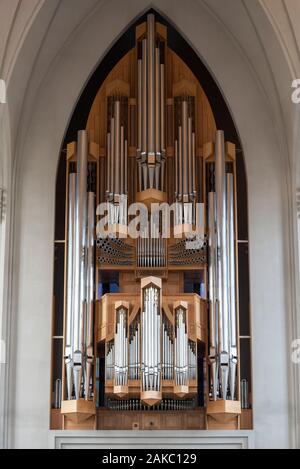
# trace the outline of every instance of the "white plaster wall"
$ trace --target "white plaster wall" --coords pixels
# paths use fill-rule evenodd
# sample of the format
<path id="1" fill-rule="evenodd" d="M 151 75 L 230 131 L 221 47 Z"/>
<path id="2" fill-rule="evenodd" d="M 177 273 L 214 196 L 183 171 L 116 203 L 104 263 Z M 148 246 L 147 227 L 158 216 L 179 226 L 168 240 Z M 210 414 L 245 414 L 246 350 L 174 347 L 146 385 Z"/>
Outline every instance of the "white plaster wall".
<path id="1" fill-rule="evenodd" d="M 76 23 L 69 0 L 64 0 L 63 6 L 68 9 L 69 17 L 57 14 L 44 39 L 51 62 L 43 59 L 48 68 L 40 67 L 41 62 L 37 62 L 32 72 L 33 85 L 28 87 L 16 142 L 16 193 L 13 262 L 14 267 L 12 316 L 13 330 L 11 354 L 10 401 L 10 447 L 46 447 L 48 443 L 51 305 L 52 301 L 55 177 L 60 145 L 74 105 L 89 75 L 111 45 L 137 14 L 150 5 L 146 0 L 118 0 L 97 2 L 98 7 L 68 38 L 58 51 L 58 40 L 51 50 L 51 38 L 60 35 L 60 27 L 70 28 L 68 21 Z M 275 109 L 266 97 L 256 73 L 236 39 L 203 2 L 192 0 L 177 2 L 170 0 L 157 0 L 153 5 L 169 18 L 192 45 L 207 64 L 220 86 L 228 103 L 239 131 L 245 154 L 249 194 L 250 240 L 250 267 L 253 328 L 254 409 L 255 443 L 257 447 L 288 447 L 290 443 L 289 422 L 289 349 L 287 324 L 291 311 L 291 286 L 285 273 L 290 273 L 291 252 L 286 249 L 290 242 L 289 197 L 290 168 L 287 162 L 289 154 L 284 145 L 285 135 L 274 122 L 280 122 Z M 16 66 L 9 90 L 13 112 L 17 108 L 16 98 L 18 79 L 17 71 L 22 69 L 22 60 Z M 241 16 L 237 19 L 243 21 L 248 28 L 247 18 Z M 23 49 L 30 54 L 30 46 Z"/>

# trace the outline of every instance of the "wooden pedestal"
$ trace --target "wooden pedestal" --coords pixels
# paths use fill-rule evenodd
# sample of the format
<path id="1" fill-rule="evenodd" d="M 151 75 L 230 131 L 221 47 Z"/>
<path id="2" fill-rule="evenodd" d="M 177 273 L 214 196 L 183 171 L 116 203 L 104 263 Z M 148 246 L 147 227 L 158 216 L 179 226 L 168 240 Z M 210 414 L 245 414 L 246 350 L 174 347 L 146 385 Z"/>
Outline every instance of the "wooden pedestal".
<path id="1" fill-rule="evenodd" d="M 166 202 L 167 202 L 167 194 L 164 192 L 160 191 L 156 189 L 147 189 L 147 190 L 140 192 L 136 194 L 136 200 L 137 202 L 145 204 L 149 210 L 151 208 L 151 204 L 157 203 L 160 204 Z"/>
<path id="2" fill-rule="evenodd" d="M 159 391 L 144 391 L 142 392 L 141 393 L 141 401 L 147 405 L 151 406 L 158 404 L 162 399 L 162 393 Z"/>
<path id="3" fill-rule="evenodd" d="M 189 388 L 190 387 L 181 385 L 182 386 L 174 386 L 174 394 L 180 398 L 182 398 L 189 394 Z"/>
<path id="4" fill-rule="evenodd" d="M 88 401 L 81 399 L 79 400 L 72 400 L 62 401 L 61 413 L 63 416 L 64 424 L 63 422 L 64 429 L 94 429 L 96 424 L 96 407 L 94 401 Z"/>
<path id="5" fill-rule="evenodd" d="M 209 401 L 207 408 L 207 429 L 212 430 L 234 430 L 239 429 L 239 417 L 241 414 L 241 404 L 239 401 L 219 400 L 217 401 Z"/>
<path id="6" fill-rule="evenodd" d="M 129 391 L 129 390 L 128 386 L 114 386 L 113 393 L 119 397 L 122 398 L 127 395 L 128 395 Z"/>

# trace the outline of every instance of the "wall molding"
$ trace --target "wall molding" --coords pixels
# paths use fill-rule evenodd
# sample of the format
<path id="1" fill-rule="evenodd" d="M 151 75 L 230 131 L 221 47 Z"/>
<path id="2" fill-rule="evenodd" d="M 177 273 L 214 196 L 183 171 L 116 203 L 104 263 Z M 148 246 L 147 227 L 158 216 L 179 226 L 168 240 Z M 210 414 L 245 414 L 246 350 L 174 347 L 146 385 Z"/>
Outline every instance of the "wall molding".
<path id="1" fill-rule="evenodd" d="M 163 449 L 167 448 L 182 449 L 254 449 L 254 431 L 207 431 L 202 431 L 49 431 L 49 449 Z"/>

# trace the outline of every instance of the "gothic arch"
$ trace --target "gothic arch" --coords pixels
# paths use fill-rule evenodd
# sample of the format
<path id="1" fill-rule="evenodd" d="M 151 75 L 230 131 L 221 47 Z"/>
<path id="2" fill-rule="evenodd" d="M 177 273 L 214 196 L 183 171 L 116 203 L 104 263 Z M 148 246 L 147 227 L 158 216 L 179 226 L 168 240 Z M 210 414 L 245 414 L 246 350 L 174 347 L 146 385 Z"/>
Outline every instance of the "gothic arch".
<path id="1" fill-rule="evenodd" d="M 14 236 L 15 248 L 9 254 L 13 256 L 14 276 L 10 289 L 14 296 L 11 321 L 15 329 L 10 368 L 11 368 L 9 406 L 11 410 L 10 446 L 46 446 L 48 439 L 49 374 L 50 348 L 49 334 L 51 318 L 52 250 L 54 227 L 54 194 L 57 158 L 63 136 L 76 101 L 88 78 L 106 52 L 134 18 L 149 8 L 148 2 L 129 0 L 123 15 L 116 16 L 115 11 L 125 2 L 105 2 L 98 5 L 71 34 L 67 41 L 58 42 L 51 65 L 38 62 L 32 71 L 31 84 L 27 89 L 16 147 L 17 171 L 14 176 L 18 187 L 14 218 L 20 232 L 11 232 L 9 236 Z M 257 446 L 289 446 L 289 366 L 285 358 L 289 350 L 290 336 L 285 326 L 288 312 L 294 307 L 291 303 L 291 252 L 287 253 L 285 247 L 290 237 L 291 224 L 287 216 L 289 200 L 287 185 L 291 178 L 285 158 L 287 154 L 279 143 L 273 125 L 274 114 L 267 103 L 252 68 L 243 55 L 238 37 L 232 37 L 224 25 L 200 2 L 189 0 L 175 7 L 172 0 L 157 0 L 154 5 L 172 21 L 209 67 L 229 105 L 244 148 L 249 187 L 250 242 L 252 247 L 250 255 L 251 295 L 253 300 L 254 374 L 256 402 L 255 417 Z M 15 112 L 13 95 L 17 96 L 18 81 L 31 40 L 40 32 L 32 28 L 25 39 L 19 56 L 12 75 L 10 91 L 12 112 Z M 276 390 L 276 398 L 264 395 L 266 373 L 269 373 L 272 388 Z M 32 421 L 31 427 L 24 435 L 24 422 L 29 414 Z M 11 117 L 14 126 L 11 131 L 14 141 L 17 131 L 15 115 Z M 47 40 L 55 37 L 55 31 L 49 27 Z M 50 45 L 46 40 L 39 53 L 46 52 Z M 273 216 L 268 227 L 263 224 L 271 212 Z M 266 348 L 265 332 L 272 329 Z M 33 392 L 18 393 L 20 386 Z M 275 426 L 279 432 L 272 438 L 272 430 Z M 28 258 L 28 252 L 34 253 L 34 258 Z M 31 374 L 33 369 L 40 372 Z M 279 254 L 274 258 L 274 250 Z M 32 335 L 37 339 L 31 342 Z"/>

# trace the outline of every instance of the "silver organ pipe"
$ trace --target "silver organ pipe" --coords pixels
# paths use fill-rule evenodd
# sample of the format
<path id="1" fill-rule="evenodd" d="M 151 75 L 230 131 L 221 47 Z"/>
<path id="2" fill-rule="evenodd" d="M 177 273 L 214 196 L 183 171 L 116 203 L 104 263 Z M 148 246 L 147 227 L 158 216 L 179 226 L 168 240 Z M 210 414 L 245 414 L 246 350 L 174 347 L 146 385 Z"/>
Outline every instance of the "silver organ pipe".
<path id="1" fill-rule="evenodd" d="M 82 130 L 78 133 L 77 154 L 77 173 L 71 173 L 69 177 L 68 230 L 68 240 L 67 289 L 66 322 L 66 332 L 65 355 L 67 399 L 71 400 L 74 396 L 77 401 L 82 397 L 89 400 L 91 396 L 90 391 L 92 387 L 92 368 L 94 360 L 93 351 L 93 323 L 94 279 L 94 193 L 87 193 L 88 140 L 87 132 Z"/>
<path id="2" fill-rule="evenodd" d="M 179 305 L 175 310 L 175 363 L 174 367 L 175 371 L 175 388 L 180 387 L 182 392 L 188 392 L 188 377 L 189 367 L 188 344 L 187 317 L 187 310 L 183 305 Z"/>
<path id="3" fill-rule="evenodd" d="M 213 394 L 213 399 L 217 400 L 218 384 L 218 363 L 217 359 L 218 327 L 218 322 L 217 313 L 218 309 L 217 300 L 217 288 L 216 269 L 217 265 L 216 236 L 216 199 L 214 191 L 208 194 L 208 226 L 209 234 L 208 238 L 209 252 L 209 267 L 208 271 L 209 279 L 209 301 L 210 307 L 209 324 L 210 328 L 209 345 L 209 357 L 211 369 L 211 378 Z"/>
<path id="4" fill-rule="evenodd" d="M 161 388 L 161 332 L 160 292 L 158 287 L 152 284 L 143 289 L 142 323 L 142 344 L 141 342 L 142 356 L 141 372 L 142 376 L 142 390 L 147 393 L 149 391 L 160 392 Z"/>
<path id="5" fill-rule="evenodd" d="M 123 97 L 110 97 L 109 104 L 111 108 L 111 116 L 109 120 L 109 130 L 107 134 L 107 182 L 106 199 L 114 206 L 112 212 L 109 214 L 110 224 L 126 224 L 126 211 L 122 205 L 127 195 L 128 157 L 128 143 L 126 138 L 125 119 L 124 117 L 127 112 L 127 99 Z"/>
<path id="6" fill-rule="evenodd" d="M 148 126 L 147 125 L 148 132 L 148 155 L 155 155 L 155 90 L 155 71 L 156 67 L 155 60 L 155 19 L 154 15 L 148 15 L 147 20 L 147 33 L 148 37 L 147 46 L 148 73 L 148 92 L 149 90 L 148 99 L 148 116 L 147 114 L 148 122 L 147 120 Z"/>
<path id="7" fill-rule="evenodd" d="M 188 351 L 189 359 L 188 357 L 189 367 L 189 380 L 196 380 L 197 378 L 197 347 L 196 343 L 190 340 L 188 342 Z"/>
<path id="8" fill-rule="evenodd" d="M 87 174 L 88 146 L 87 133 L 83 131 L 78 132 L 77 165 L 76 198 L 76 220 L 75 263 L 75 276 L 74 320 L 74 334 L 73 371 L 73 375 L 75 391 L 75 396 L 77 400 L 81 397 L 81 386 L 83 374 L 83 327 L 86 303 L 85 292 L 85 262 L 86 240 L 87 212 Z"/>
<path id="9" fill-rule="evenodd" d="M 218 270 L 218 286 L 219 324 L 220 331 L 219 340 L 220 371 L 221 375 L 221 390 L 223 399 L 227 398 L 228 381 L 229 373 L 229 337 L 228 284 L 227 234 L 227 221 L 226 186 L 225 163 L 225 151 L 224 132 L 217 132 L 215 151 L 215 172 L 216 196 L 217 218 L 217 248 L 219 253 L 217 266 Z"/>
<path id="10" fill-rule="evenodd" d="M 212 395 L 214 401 L 219 397 L 225 401 L 228 396 L 228 387 L 231 400 L 236 399 L 236 378 L 238 359 L 237 334 L 236 289 L 235 254 L 235 216 L 234 193 L 234 178 L 232 173 L 226 173 L 224 132 L 218 131 L 216 136 L 215 155 L 215 192 L 209 193 L 209 266 L 210 338 L 210 350 L 209 355 Z"/>
<path id="11" fill-rule="evenodd" d="M 138 139 L 137 157 L 139 180 L 139 186 L 141 191 L 154 188 L 163 192 L 164 187 L 165 147 L 165 71 L 164 64 L 161 63 L 161 45 L 156 35 L 155 18 L 153 14 L 147 15 L 147 31 L 146 36 L 141 43 L 141 56 L 138 60 Z"/>
<path id="12" fill-rule="evenodd" d="M 137 267 L 142 267 L 161 268 L 166 267 L 167 263 L 167 240 L 164 238 L 138 238 L 137 243 Z"/>
<path id="13" fill-rule="evenodd" d="M 163 326 L 163 343 L 162 347 L 163 353 L 163 369 L 162 380 L 172 380 L 174 376 L 174 371 L 173 365 L 174 357 L 174 351 L 173 330 L 172 325 L 164 317 Z"/>
<path id="14" fill-rule="evenodd" d="M 67 310 L 66 325 L 65 354 L 66 375 L 67 383 L 67 397 L 69 401 L 72 397 L 73 379 L 72 373 L 73 359 L 73 352 L 74 314 L 74 299 L 75 291 L 74 287 L 75 275 L 74 261 L 75 255 L 75 239 L 76 233 L 75 229 L 76 227 L 75 222 L 76 218 L 76 174 L 72 172 L 69 176 L 69 185 L 68 226 L 68 266 L 67 273 L 68 271 L 67 282 Z"/>
<path id="15" fill-rule="evenodd" d="M 105 362 L 106 360 L 105 368 L 105 372 L 106 380 L 112 380 L 114 379 L 115 357 L 114 348 L 115 350 L 114 341 L 109 341 L 111 342 L 106 343 L 106 347 Z"/>
<path id="16" fill-rule="evenodd" d="M 139 320 L 130 326 L 130 331 L 129 354 L 130 352 L 129 361 L 129 380 L 139 380 L 140 360 L 140 322 Z"/>
<path id="17" fill-rule="evenodd" d="M 94 193 L 90 192 L 88 194 L 88 213 L 87 236 L 87 263 L 86 270 L 87 281 L 86 304 L 86 319 L 85 330 L 86 336 L 85 340 L 86 348 L 86 369 L 85 392 L 85 397 L 87 401 L 90 397 L 90 390 L 92 389 L 91 382 L 92 366 L 94 361 L 93 344 L 93 335 L 94 315 L 93 308 L 94 286 L 94 237 L 95 215 L 95 197 Z"/>
<path id="18" fill-rule="evenodd" d="M 128 347 L 129 343 L 128 338 L 128 310 L 125 306 L 121 306 L 116 309 L 116 322 L 115 341 L 114 339 L 115 347 L 115 365 L 114 378 L 115 392 L 118 393 L 120 388 L 127 387 L 128 383 Z"/>
<path id="19" fill-rule="evenodd" d="M 236 388 L 236 373 L 238 360 L 237 331 L 236 297 L 235 274 L 235 232 L 234 209 L 234 179 L 233 174 L 227 174 L 227 215 L 228 223 L 227 221 L 228 231 L 228 252 L 227 257 L 229 260 L 228 272 L 229 280 L 229 303 L 230 341 L 230 361 L 229 365 L 230 385 L 230 395 L 232 400 L 234 400 Z"/>
<path id="20" fill-rule="evenodd" d="M 188 149 L 189 151 L 188 144 L 188 104 L 186 100 L 182 100 L 182 144 L 183 166 L 183 194 L 184 202 L 188 202 L 188 192 L 189 194 L 188 188 L 189 182 L 188 175 L 189 177 L 188 168 Z"/>
<path id="21" fill-rule="evenodd" d="M 177 102 L 179 118 L 177 133 L 177 138 L 174 143 L 175 161 L 175 199 L 178 204 L 182 203 L 182 219 L 179 218 L 178 224 L 191 224 L 195 222 L 195 207 L 196 195 L 195 172 L 195 155 L 196 151 L 195 147 L 196 143 L 195 137 L 195 133 L 193 129 L 193 112 L 194 102 L 193 97 L 188 96 L 177 98 Z"/>
<path id="22" fill-rule="evenodd" d="M 165 189 L 164 188 L 164 184 L 165 164 L 166 159 L 165 156 L 166 149 L 165 140 L 165 104 L 166 106 L 165 97 L 165 65 L 160 63 L 160 110 L 161 114 L 160 119 L 160 127 L 161 137 L 160 142 L 162 151 L 161 160 L 161 190 Z"/>

